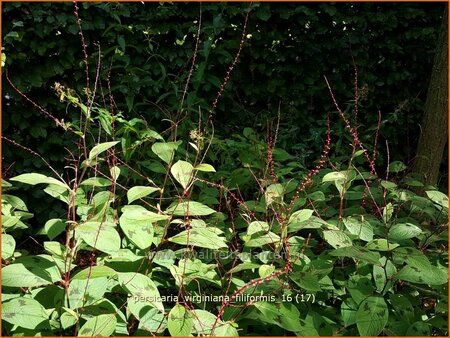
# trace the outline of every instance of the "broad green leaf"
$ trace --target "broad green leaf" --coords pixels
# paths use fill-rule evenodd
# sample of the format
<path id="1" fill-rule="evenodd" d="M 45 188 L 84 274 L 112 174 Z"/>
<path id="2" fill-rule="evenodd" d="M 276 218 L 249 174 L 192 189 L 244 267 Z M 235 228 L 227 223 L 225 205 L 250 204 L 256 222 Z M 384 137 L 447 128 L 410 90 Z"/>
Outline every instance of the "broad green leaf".
<path id="1" fill-rule="evenodd" d="M 365 299 L 360 305 L 356 314 L 356 322 L 359 334 L 362 336 L 377 336 L 381 333 L 385 326 L 388 320 L 389 315 L 387 306 L 384 299 L 381 297 L 376 296 L 372 296 Z"/>
<path id="2" fill-rule="evenodd" d="M 448 196 L 441 192 L 434 190 L 429 190 L 431 191 L 426 191 L 427 196 L 434 202 L 438 204 L 448 210 L 449 202 Z"/>
<path id="3" fill-rule="evenodd" d="M 385 239 L 375 239 L 368 243 L 367 243 L 365 247 L 370 250 L 383 251 L 390 251 L 394 249 L 400 245 L 396 243 L 393 243 L 389 242 Z"/>
<path id="4" fill-rule="evenodd" d="M 101 314 L 103 315 L 96 316 L 88 319 L 84 325 L 80 329 L 78 335 L 80 337 L 92 337 L 99 336 L 108 337 L 114 332 L 116 327 L 117 321 L 115 314 Z"/>
<path id="5" fill-rule="evenodd" d="M 414 319 L 415 315 L 414 308 L 407 296 L 400 294 L 396 293 L 398 294 L 390 294 L 389 296 L 390 302 L 396 313 L 404 320 L 409 323 L 411 323 Z"/>
<path id="6" fill-rule="evenodd" d="M 64 188 L 68 190 L 70 190 L 70 188 L 64 183 L 54 178 L 45 176 L 45 175 L 40 174 L 36 173 L 29 173 L 25 174 L 19 175 L 10 179 L 11 181 L 15 181 L 31 185 L 42 184 L 54 184 Z"/>
<path id="7" fill-rule="evenodd" d="M 61 314 L 60 319 L 61 325 L 63 329 L 66 329 L 70 327 L 75 325 L 78 321 L 79 320 L 78 316 L 76 312 L 70 309 L 63 307 L 64 312 Z"/>
<path id="8" fill-rule="evenodd" d="M 404 171 L 408 167 L 403 163 L 399 161 L 395 161 L 389 164 L 389 171 L 395 173 L 399 173 L 397 172 Z"/>
<path id="9" fill-rule="evenodd" d="M 49 316 L 46 311 L 44 307 L 37 301 L 33 299 L 21 297 L 18 297 L 2 303 L 2 320 L 21 327 L 28 329 L 34 329 L 40 324 L 48 320 Z"/>
<path id="10" fill-rule="evenodd" d="M 220 278 L 215 270 L 218 266 L 215 264 L 207 264 L 198 259 L 189 259 L 179 259 L 178 266 L 174 265 L 169 267 L 170 271 L 175 279 L 177 286 L 181 286 L 184 282 L 184 285 L 188 285 L 191 281 L 201 279 L 206 280 L 221 287 Z"/>
<path id="11" fill-rule="evenodd" d="M 112 182 L 108 179 L 101 177 L 92 177 L 90 178 L 89 178 L 80 183 L 80 185 L 92 186 L 99 187 L 107 187 L 112 185 Z"/>
<path id="12" fill-rule="evenodd" d="M 106 266 L 100 265 L 96 265 L 98 266 L 93 266 L 82 270 L 75 274 L 72 278 L 72 280 L 79 279 L 81 280 L 90 278 L 111 277 L 118 275 L 116 271 Z"/>
<path id="13" fill-rule="evenodd" d="M 154 235 L 154 228 L 153 223 L 162 220 L 168 219 L 168 216 L 151 212 L 140 206 L 127 207 L 123 208 L 123 212 L 119 220 L 120 226 L 127 237 L 140 249 L 146 249 L 150 247 L 152 243 Z"/>
<path id="14" fill-rule="evenodd" d="M 385 223 L 388 223 L 390 220 L 393 214 L 394 208 L 392 204 L 393 203 L 388 203 L 383 209 L 383 219 Z"/>
<path id="15" fill-rule="evenodd" d="M 192 330 L 193 326 L 193 317 L 191 313 L 185 309 L 185 307 L 179 304 L 176 304 L 169 313 L 168 317 L 168 321 L 167 325 L 170 335 L 174 337 L 183 336 L 189 336 Z"/>
<path id="16" fill-rule="evenodd" d="M 275 267 L 273 265 L 269 265 L 263 264 L 265 265 L 260 266 L 258 270 L 259 276 L 262 278 L 264 278 L 268 276 L 274 272 L 275 271 Z"/>
<path id="17" fill-rule="evenodd" d="M 310 219 L 314 211 L 310 209 L 303 209 L 295 212 L 291 215 L 288 222 L 288 226 L 295 223 L 301 223 L 305 222 Z"/>
<path id="18" fill-rule="evenodd" d="M 413 265 L 409 264 L 403 267 L 395 276 L 395 280 L 401 280 L 408 281 L 413 283 L 435 285 L 441 285 L 447 283 L 448 279 L 448 273 L 446 269 L 439 269 L 438 267 L 434 266 L 429 263 L 428 265 Z"/>
<path id="19" fill-rule="evenodd" d="M 431 325 L 428 323 L 421 321 L 416 321 L 418 322 L 414 322 L 411 326 L 409 326 L 407 331 L 406 332 L 406 336 L 412 337 L 419 336 L 423 336 L 427 337 L 431 336 Z"/>
<path id="20" fill-rule="evenodd" d="M 214 331 L 214 335 L 220 337 L 235 337 L 239 336 L 237 329 L 234 327 L 232 323 L 228 322 L 221 324 L 217 325 L 217 326 Z"/>
<path id="21" fill-rule="evenodd" d="M 121 141 L 113 141 L 109 142 L 106 142 L 98 144 L 92 148 L 89 154 L 88 160 L 91 161 L 95 159 L 98 155 L 114 146 L 120 142 Z"/>
<path id="22" fill-rule="evenodd" d="M 2 234 L 1 237 L 1 251 L 2 249 L 1 255 L 2 259 L 6 260 L 13 256 L 16 244 L 14 237 L 8 234 Z M 2 272 L 4 273 L 4 269 Z"/>
<path id="23" fill-rule="evenodd" d="M 251 236 L 243 236 L 245 243 L 244 245 L 247 247 L 260 247 L 267 244 L 276 244 L 280 242 L 280 237 L 276 234 L 272 232 L 267 232 L 269 233 L 258 233 L 254 234 Z"/>
<path id="24" fill-rule="evenodd" d="M 75 230 L 75 237 L 80 238 L 88 245 L 99 250 L 110 254 L 114 254 L 118 252 L 120 248 L 121 244 L 121 240 L 119 235 L 117 231 L 111 223 L 103 222 L 98 222 L 90 221 L 77 226 Z"/>
<path id="25" fill-rule="evenodd" d="M 375 265 L 379 263 L 380 254 L 377 252 L 373 252 L 366 248 L 357 246 L 350 246 L 348 247 L 340 248 L 329 252 L 330 255 L 340 257 L 347 257 L 367 262 Z"/>
<path id="26" fill-rule="evenodd" d="M 323 231 L 323 235 L 326 242 L 336 249 L 344 247 L 347 247 L 352 246 L 352 242 L 350 238 L 342 231 L 338 230 L 326 230 L 328 231 Z"/>
<path id="27" fill-rule="evenodd" d="M 183 141 L 178 141 L 176 142 L 165 142 L 167 143 L 160 142 L 154 143 L 151 148 L 152 151 L 161 159 L 166 163 L 168 164 L 172 161 L 174 154 L 174 153 L 182 142 Z"/>
<path id="28" fill-rule="evenodd" d="M 162 333 L 166 328 L 166 324 L 167 322 L 164 313 L 155 308 L 148 306 L 150 305 L 145 305 L 140 307 L 133 305 L 130 307 L 130 311 L 139 321 L 139 328 L 147 331 L 153 334 L 158 333 Z"/>
<path id="29" fill-rule="evenodd" d="M 269 230 L 269 224 L 266 222 L 258 221 L 254 221 L 249 224 L 247 230 L 247 235 L 252 235 L 259 232 L 263 231 L 264 232 L 268 232 Z"/>
<path id="30" fill-rule="evenodd" d="M 208 172 L 216 172 L 215 168 L 212 165 L 204 163 L 200 163 L 202 164 L 197 165 L 194 169 L 199 171 Z"/>
<path id="31" fill-rule="evenodd" d="M 28 256 L 17 259 L 14 263 L 2 268 L 2 285 L 10 287 L 34 287 L 52 284 L 61 280 L 61 274 L 56 263 L 50 255 L 38 255 L 36 256 Z"/>
<path id="32" fill-rule="evenodd" d="M 216 323 L 215 329 L 213 335 L 218 337 L 219 335 L 216 330 L 220 333 L 224 330 L 220 327 L 227 325 L 220 320 L 217 320 L 217 317 L 213 314 L 207 311 L 203 310 L 192 310 L 193 322 L 193 328 L 191 332 L 201 336 L 207 335 L 211 335 L 211 330 Z"/>
<path id="33" fill-rule="evenodd" d="M 186 230 L 168 239 L 171 242 L 183 245 L 189 245 L 216 250 L 223 248 L 228 248 L 225 237 L 219 237 L 216 232 L 213 228 L 197 228 L 199 227 Z"/>
<path id="34" fill-rule="evenodd" d="M 11 205 L 13 209 L 25 211 L 28 211 L 27 207 L 24 201 L 18 197 L 16 196 L 6 194 L 2 194 L 1 198 L 2 202 L 3 203 L 1 204 L 6 203 Z"/>
<path id="35" fill-rule="evenodd" d="M 174 205 L 170 207 L 165 211 L 168 213 L 173 213 L 174 216 L 206 216 L 215 213 L 216 211 L 201 203 L 194 201 L 186 201 Z"/>
<path id="36" fill-rule="evenodd" d="M 373 286 L 370 279 L 366 277 L 359 275 L 354 275 L 349 278 L 347 283 L 347 287 L 350 294 L 353 300 L 358 304 L 359 304 L 365 299 L 373 294 Z"/>
<path id="37" fill-rule="evenodd" d="M 388 238 L 395 241 L 403 240 L 408 239 L 415 237 L 416 237 L 422 233 L 422 230 L 417 226 L 413 224 L 409 223 L 403 223 L 399 224 L 395 224 L 389 228 Z"/>
<path id="38" fill-rule="evenodd" d="M 86 279 L 71 279 L 69 286 L 69 297 L 68 301 L 70 309 L 75 309 L 89 305 L 94 303 L 103 297 L 107 290 L 108 284 L 108 277 L 96 277 L 98 278 Z"/>
<path id="39" fill-rule="evenodd" d="M 327 182 L 344 181 L 345 179 L 345 171 L 340 171 L 342 172 L 331 172 L 324 175 L 322 179 L 322 182 Z"/>
<path id="40" fill-rule="evenodd" d="M 160 189 L 155 187 L 139 186 L 135 186 L 131 188 L 130 188 L 127 193 L 128 204 L 132 203 L 134 201 L 143 197 L 147 196 L 156 191 L 160 191 Z"/>
<path id="41" fill-rule="evenodd" d="M 262 315 L 259 319 L 267 323 L 276 325 L 286 330 L 293 332 L 302 332 L 302 327 L 300 323 L 300 312 L 294 304 L 288 303 L 271 303 L 263 301 L 264 302 L 256 302 L 253 304 L 258 310 Z"/>
<path id="42" fill-rule="evenodd" d="M 267 187 L 267 188 L 265 192 L 266 205 L 268 206 L 274 202 L 278 203 L 282 201 L 284 192 L 284 188 L 283 185 L 279 184 L 272 184 Z"/>
<path id="43" fill-rule="evenodd" d="M 394 265 L 391 260 L 387 260 L 386 257 L 380 257 L 380 265 L 373 265 L 373 276 L 375 284 L 379 293 L 383 292 L 383 294 L 391 288 L 394 284 L 392 280 L 394 275 L 397 271 Z"/>
<path id="44" fill-rule="evenodd" d="M 39 234 L 45 234 L 50 238 L 48 239 L 52 240 L 66 230 L 66 223 L 61 219 L 51 219 L 46 222 L 44 226 L 39 232 Z"/>
<path id="45" fill-rule="evenodd" d="M 188 162 L 179 160 L 174 164 L 173 164 L 171 168 L 171 172 L 173 176 L 181 185 L 184 189 L 186 189 L 190 182 L 192 178 L 193 170 L 194 169 L 192 165 Z"/>
<path id="46" fill-rule="evenodd" d="M 342 302 L 341 307 L 341 313 L 343 321 L 345 326 L 348 326 L 352 325 L 356 323 L 356 313 L 358 308 L 358 304 L 351 298 L 347 298 Z"/>
<path id="47" fill-rule="evenodd" d="M 128 291 L 132 296 L 133 301 L 139 305 L 145 306 L 146 305 L 150 305 L 155 308 L 162 312 L 164 311 L 164 307 L 161 301 L 161 297 L 159 292 L 154 282 L 147 276 L 140 273 L 128 272 L 124 273 L 118 273 L 120 285 Z M 130 298 L 129 303 L 130 305 Z"/>
<path id="48" fill-rule="evenodd" d="M 227 272 L 228 274 L 234 273 L 245 270 L 254 269 L 258 268 L 262 265 L 256 263 L 248 262 L 244 262 L 236 266 Z"/>
<path id="49" fill-rule="evenodd" d="M 347 229 L 350 233 L 358 236 L 361 240 L 366 241 L 368 242 L 373 240 L 373 230 L 372 225 L 368 222 L 367 221 L 358 219 L 354 217 L 346 217 L 348 218 L 344 219 L 344 224 Z"/>
<path id="50" fill-rule="evenodd" d="M 324 227 L 328 227 L 328 223 L 325 221 L 315 216 L 310 216 L 307 220 L 300 222 L 292 221 L 292 223 L 289 219 L 288 228 L 288 233 L 294 232 L 303 229 L 318 229 Z M 306 211 L 303 215 L 307 214 L 307 212 Z M 307 210 L 309 209 L 305 209 L 303 210 Z"/>

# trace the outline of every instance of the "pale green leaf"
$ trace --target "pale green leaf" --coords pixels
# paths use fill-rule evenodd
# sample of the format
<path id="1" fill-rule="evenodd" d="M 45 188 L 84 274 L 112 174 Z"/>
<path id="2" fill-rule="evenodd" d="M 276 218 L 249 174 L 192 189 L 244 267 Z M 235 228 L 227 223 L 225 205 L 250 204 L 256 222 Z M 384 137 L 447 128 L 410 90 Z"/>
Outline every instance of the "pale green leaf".
<path id="1" fill-rule="evenodd" d="M 168 239 L 170 241 L 178 244 L 185 245 L 189 245 L 217 250 L 223 248 L 227 248 L 226 239 L 217 235 L 216 231 L 211 228 L 202 228 L 196 227 L 182 232 Z"/>
<path id="2" fill-rule="evenodd" d="M 160 188 L 143 186 L 135 186 L 131 188 L 130 188 L 127 193 L 128 204 L 129 204 L 136 200 L 144 197 L 147 196 L 156 191 L 160 191 Z"/>
<path id="3" fill-rule="evenodd" d="M 171 172 L 173 176 L 180 184 L 184 189 L 186 189 L 192 179 L 193 167 L 189 162 L 178 160 L 171 168 Z"/>
<path id="4" fill-rule="evenodd" d="M 2 303 L 2 320 L 21 327 L 28 329 L 34 329 L 40 324 L 48 320 L 49 317 L 44 307 L 37 301 L 33 299 L 21 297 L 18 297 Z"/>
<path id="5" fill-rule="evenodd" d="M 78 335 L 80 337 L 97 337 L 95 336 L 109 337 L 115 330 L 117 322 L 116 315 L 114 314 L 103 314 L 88 319 L 84 325 L 80 329 Z"/>
<path id="6" fill-rule="evenodd" d="M 91 161 L 95 159 L 98 155 L 109 149 L 119 143 L 121 141 L 113 141 L 109 142 L 106 142 L 98 144 L 92 148 L 89 154 L 88 160 Z"/>
<path id="7" fill-rule="evenodd" d="M 193 317 L 191 312 L 187 311 L 185 307 L 179 304 L 176 304 L 169 313 L 168 317 L 168 321 L 167 325 L 170 335 L 174 337 L 183 336 L 189 336 L 193 327 Z"/>

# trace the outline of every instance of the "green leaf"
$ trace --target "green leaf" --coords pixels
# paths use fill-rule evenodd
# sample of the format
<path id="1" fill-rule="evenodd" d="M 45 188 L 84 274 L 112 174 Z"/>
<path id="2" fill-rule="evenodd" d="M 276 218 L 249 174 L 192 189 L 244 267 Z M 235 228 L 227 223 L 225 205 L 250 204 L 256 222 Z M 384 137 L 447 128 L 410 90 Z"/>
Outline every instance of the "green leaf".
<path id="1" fill-rule="evenodd" d="M 44 226 L 39 232 L 39 234 L 45 234 L 50 238 L 48 239 L 52 240 L 55 238 L 60 234 L 66 230 L 66 223 L 61 219 L 51 219 L 46 222 Z"/>
<path id="2" fill-rule="evenodd" d="M 340 257 L 348 257 L 367 262 L 373 264 L 379 264 L 380 253 L 376 252 L 373 252 L 364 247 L 354 246 L 347 247 L 341 248 L 329 252 L 330 255 Z"/>
<path id="3" fill-rule="evenodd" d="M 68 190 L 70 190 L 70 188 L 64 183 L 54 178 L 45 176 L 45 175 L 40 174 L 36 173 L 27 173 L 29 174 L 25 174 L 19 175 L 10 179 L 11 181 L 15 181 L 30 185 L 43 184 L 54 184 L 64 188 Z"/>
<path id="4" fill-rule="evenodd" d="M 135 186 L 131 188 L 130 188 L 127 193 L 128 204 L 129 204 L 136 200 L 146 196 L 156 191 L 160 191 L 160 188 L 143 186 Z"/>
<path id="5" fill-rule="evenodd" d="M 394 249 L 400 245 L 396 243 L 393 243 L 389 242 L 385 239 L 375 239 L 368 243 L 367 243 L 365 247 L 370 250 L 383 251 L 390 251 Z"/>
<path id="6" fill-rule="evenodd" d="M 80 185 L 92 186 L 99 187 L 104 187 L 111 186 L 112 184 L 112 182 L 108 179 L 101 177 L 91 177 L 87 179 L 80 183 Z"/>
<path id="7" fill-rule="evenodd" d="M 393 203 L 388 203 L 383 209 L 383 219 L 385 223 L 388 223 L 391 218 L 393 214 L 394 208 L 392 204 Z"/>
<path id="8" fill-rule="evenodd" d="M 273 265 L 269 265 L 263 264 L 265 265 L 260 266 L 258 270 L 259 276 L 262 278 L 264 278 L 268 276 L 273 272 L 275 271 L 275 267 Z"/>
<path id="9" fill-rule="evenodd" d="M 117 231 L 111 223 L 103 222 L 98 222 L 90 221 L 77 226 L 75 230 L 75 238 L 80 238 L 91 247 L 104 252 L 111 254 L 115 254 L 119 251 L 121 244 L 121 240 L 119 235 Z"/>
<path id="10" fill-rule="evenodd" d="M 276 244 L 280 242 L 280 237 L 276 234 L 272 232 L 262 234 L 260 233 L 253 234 L 252 236 L 247 236 L 243 237 L 245 244 L 243 244 L 247 247 L 260 247 L 267 244 Z"/>
<path id="11" fill-rule="evenodd" d="M 414 337 L 417 336 L 431 336 L 431 328 L 430 324 L 422 321 L 418 321 L 409 326 L 407 331 L 406 332 L 406 336 Z"/>
<path id="12" fill-rule="evenodd" d="M 88 160 L 91 161 L 95 159 L 98 155 L 114 146 L 120 142 L 121 141 L 113 141 L 109 142 L 106 142 L 98 144 L 92 148 L 89 154 Z"/>
<path id="13" fill-rule="evenodd" d="M 207 311 L 203 310 L 192 310 L 193 320 L 193 330 L 190 332 L 196 333 L 198 336 L 211 335 L 211 330 L 216 323 L 216 325 L 214 332 L 214 336 L 218 336 L 216 330 L 221 333 L 221 327 L 226 324 L 221 321 L 222 320 L 217 320 L 217 317 L 211 313 Z M 217 321 L 217 325 L 216 322 Z"/>
<path id="14" fill-rule="evenodd" d="M 169 313 L 167 326 L 171 336 L 189 336 L 193 327 L 193 317 L 191 313 L 185 309 L 185 307 L 179 304 L 178 304 L 173 307 Z"/>
<path id="15" fill-rule="evenodd" d="M 216 211 L 201 203 L 194 201 L 186 201 L 174 205 L 168 208 L 165 212 L 171 213 L 175 216 L 206 216 L 215 213 Z"/>
<path id="16" fill-rule="evenodd" d="M 71 279 L 69 286 L 69 293 L 68 302 L 71 309 L 75 309 L 87 306 L 94 303 L 103 297 L 108 287 L 108 278 L 104 277 L 96 277 L 98 278 L 86 279 Z"/>
<path id="17" fill-rule="evenodd" d="M 212 165 L 204 163 L 200 163 L 202 164 L 197 165 L 194 169 L 199 171 L 208 172 L 216 172 L 215 168 Z"/>
<path id="18" fill-rule="evenodd" d="M 140 273 L 128 272 L 124 273 L 119 273 L 119 281 L 120 285 L 130 293 L 133 297 L 128 300 L 130 306 L 130 300 L 132 300 L 139 305 L 143 306 L 150 305 L 155 308 L 164 313 L 164 307 L 161 301 L 161 297 L 159 292 L 154 282 L 147 276 Z"/>
<path id="19" fill-rule="evenodd" d="M 167 215 L 158 214 L 151 212 L 140 206 L 128 206 L 123 208 L 123 212 L 119 220 L 120 226 L 126 236 L 140 249 L 146 249 L 151 246 L 154 236 L 154 228 L 153 223 L 162 220 L 168 219 Z"/>
<path id="20" fill-rule="evenodd" d="M 184 189 L 186 189 L 192 179 L 193 167 L 189 162 L 178 160 L 171 168 L 171 172 L 174 177 L 181 185 Z"/>
<path id="21" fill-rule="evenodd" d="M 429 190 L 431 191 L 426 191 L 427 196 L 434 202 L 438 204 L 446 209 L 448 209 L 449 204 L 449 200 L 447 195 L 446 195 L 441 192 L 434 190 Z"/>
<path id="22" fill-rule="evenodd" d="M 373 277 L 377 288 L 377 292 L 385 294 L 394 284 L 392 280 L 397 271 L 394 264 L 389 260 L 385 257 L 380 257 L 380 265 L 373 265 Z"/>
<path id="23" fill-rule="evenodd" d="M 267 188 L 265 192 L 266 205 L 268 206 L 274 202 L 278 203 L 282 201 L 284 193 L 284 189 L 283 185 L 279 184 L 272 184 L 267 187 Z"/>
<path id="24" fill-rule="evenodd" d="M 338 230 L 325 230 L 327 231 L 323 231 L 323 235 L 326 242 L 336 249 L 344 247 L 347 247 L 352 246 L 352 242 L 350 238 L 342 231 Z"/>
<path id="25" fill-rule="evenodd" d="M 260 268 L 260 264 L 249 262 L 244 262 L 236 266 L 227 272 L 228 274 L 234 273 L 245 270 Z"/>
<path id="26" fill-rule="evenodd" d="M 172 242 L 183 245 L 190 245 L 205 248 L 216 250 L 223 248 L 228 248 L 225 237 L 219 237 L 216 232 L 217 228 L 200 228 L 196 227 L 189 230 L 186 230 L 168 239 L 171 243 Z"/>
<path id="27" fill-rule="evenodd" d="M 182 142 L 183 141 L 178 141 L 176 142 L 171 142 L 161 143 L 163 142 L 154 143 L 151 148 L 152 151 L 161 159 L 166 163 L 168 164 L 172 161 L 174 154 L 174 153 Z"/>
<path id="28" fill-rule="evenodd" d="M 397 161 L 395 161 L 389 164 L 389 171 L 393 173 L 397 173 L 401 171 L 403 171 L 408 168 L 407 167 L 403 162 Z"/>
<path id="29" fill-rule="evenodd" d="M 176 282 L 177 286 L 188 285 L 191 281 L 201 279 L 205 280 L 211 283 L 215 284 L 220 287 L 221 285 L 220 278 L 215 270 L 218 266 L 215 264 L 204 264 L 201 260 L 197 259 L 187 259 L 180 259 L 178 265 L 179 266 L 173 265 L 169 267 L 170 271 L 174 278 Z"/>
<path id="30" fill-rule="evenodd" d="M 82 270 L 75 274 L 72 278 L 72 280 L 79 279 L 81 280 L 91 278 L 112 277 L 117 275 L 116 271 L 106 266 L 98 265 L 97 266 L 93 266 Z"/>
<path id="31" fill-rule="evenodd" d="M 345 226 L 351 234 L 357 235 L 359 239 L 369 242 L 369 241 L 373 240 L 373 230 L 372 225 L 368 222 L 364 220 L 360 220 L 354 217 L 347 217 L 344 221 Z"/>
<path id="32" fill-rule="evenodd" d="M 236 329 L 231 322 L 227 322 L 222 324 L 220 322 L 219 326 L 218 324 L 214 331 L 214 335 L 220 337 L 235 337 L 239 336 L 239 335 Z"/>
<path id="33" fill-rule="evenodd" d="M 395 224 L 389 228 L 388 238 L 393 240 L 395 241 L 409 239 L 415 237 L 416 237 L 422 233 L 422 230 L 417 226 L 413 224 L 409 223 L 403 223 L 399 224 Z"/>
<path id="34" fill-rule="evenodd" d="M 101 314 L 103 315 L 96 316 L 88 319 L 84 325 L 80 328 L 78 335 L 80 337 L 91 337 L 100 336 L 109 337 L 115 330 L 117 322 L 116 315 L 114 314 Z"/>
<path id="35" fill-rule="evenodd" d="M 310 219 L 314 211 L 310 209 L 303 209 L 295 212 L 291 215 L 288 222 L 288 226 L 295 223 L 301 223 L 305 222 Z"/>
<path id="36" fill-rule="evenodd" d="M 33 299 L 21 297 L 18 297 L 2 303 L 2 320 L 21 327 L 28 329 L 34 329 L 40 324 L 48 320 L 49 317 L 44 307 L 37 301 Z"/>
<path id="37" fill-rule="evenodd" d="M 34 287 L 52 284 L 61 280 L 61 274 L 56 263 L 50 255 L 42 255 L 21 257 L 12 264 L 8 265 L 2 269 L 2 285 L 9 287 Z"/>
<path id="38" fill-rule="evenodd" d="M 365 299 L 360 305 L 356 314 L 356 322 L 359 334 L 362 336 L 377 336 L 381 333 L 385 326 L 388 320 L 388 309 L 384 299 L 382 297 L 372 296 Z"/>
<path id="39" fill-rule="evenodd" d="M 258 311 L 263 315 L 257 319 L 267 323 L 276 325 L 286 330 L 293 332 L 302 332 L 302 327 L 300 323 L 300 315 L 299 311 L 294 304 L 288 303 L 270 303 L 265 301 L 263 302 L 256 302 L 253 304 Z"/>
<path id="40" fill-rule="evenodd" d="M 2 234 L 1 237 L 1 251 L 2 249 L 1 255 L 2 259 L 6 260 L 13 256 L 16 244 L 15 240 L 14 240 L 13 236 L 12 236 L 8 234 Z M 3 272 L 4 274 L 4 269 Z"/>
<path id="41" fill-rule="evenodd" d="M 266 222 L 256 221 L 249 223 L 247 230 L 247 235 L 252 235 L 259 232 L 268 232 L 269 230 L 269 224 Z"/>

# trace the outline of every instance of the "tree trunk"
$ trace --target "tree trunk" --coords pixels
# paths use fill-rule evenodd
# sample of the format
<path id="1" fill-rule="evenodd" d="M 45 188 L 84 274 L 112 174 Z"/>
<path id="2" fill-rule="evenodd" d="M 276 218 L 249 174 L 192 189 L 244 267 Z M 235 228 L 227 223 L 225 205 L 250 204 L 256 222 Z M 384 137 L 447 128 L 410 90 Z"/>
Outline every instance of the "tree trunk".
<path id="1" fill-rule="evenodd" d="M 421 128 L 421 134 L 419 139 L 416 158 L 413 167 L 413 171 L 421 176 L 425 184 L 436 185 L 439 177 L 439 170 L 443 155 L 444 148 L 447 141 L 448 131 L 448 8 L 446 7 L 441 27 L 435 55 L 433 67 L 425 105 L 425 113 Z"/>

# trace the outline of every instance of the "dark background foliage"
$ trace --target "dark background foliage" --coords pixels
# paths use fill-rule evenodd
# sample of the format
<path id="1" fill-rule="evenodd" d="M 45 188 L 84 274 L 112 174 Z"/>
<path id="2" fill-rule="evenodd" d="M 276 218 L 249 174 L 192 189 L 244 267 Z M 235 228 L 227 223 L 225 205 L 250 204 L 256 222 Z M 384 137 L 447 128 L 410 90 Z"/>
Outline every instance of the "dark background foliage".
<path id="1" fill-rule="evenodd" d="M 389 144 L 391 159 L 409 163 L 414 156 L 444 3 L 334 3 L 300 4 L 294 3 L 272 4 L 178 3 L 82 3 L 80 7 L 80 15 L 88 49 L 92 83 L 95 75 L 99 47 L 102 55 L 101 68 L 102 90 L 106 93 L 108 68 L 112 65 L 111 84 L 115 102 L 128 118 L 142 116 L 158 131 L 169 126 L 160 119 L 174 118 L 190 65 L 200 11 L 202 20 L 200 48 L 196 66 L 185 104 L 188 114 L 185 135 L 191 125 L 197 123 L 199 106 L 205 113 L 209 110 L 228 67 L 238 49 L 245 13 L 251 7 L 247 36 L 241 56 L 215 112 L 216 135 L 225 137 L 232 132 L 242 133 L 244 126 L 265 133 L 267 121 L 274 120 L 280 105 L 281 127 L 278 146 L 297 156 L 308 167 L 319 155 L 326 126 L 326 114 L 335 110 L 327 90 L 323 75 L 327 76 L 342 107 L 350 113 L 353 105 L 354 59 L 358 68 L 360 95 L 359 127 L 364 141 L 371 145 L 380 110 L 382 117 L 379 151 L 385 153 L 385 139 Z M 6 55 L 6 67 L 13 84 L 57 117 L 71 120 L 71 107 L 64 108 L 52 88 L 55 82 L 59 82 L 81 93 L 86 85 L 82 50 L 72 3 L 5 3 L 3 7 L 3 51 Z M 58 167 L 62 168 L 70 140 L 38 111 L 24 101 L 7 83 L 4 70 L 2 134 L 37 151 Z M 5 176 L 41 169 L 42 163 L 25 152 L 6 145 L 3 149 L 3 167 Z M 332 115 L 335 157 L 351 140 L 343 132 L 344 126 L 337 115 Z M 378 165 L 385 166 L 383 156 L 379 156 Z"/>

